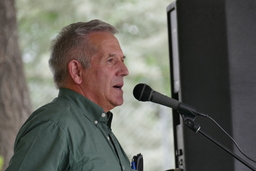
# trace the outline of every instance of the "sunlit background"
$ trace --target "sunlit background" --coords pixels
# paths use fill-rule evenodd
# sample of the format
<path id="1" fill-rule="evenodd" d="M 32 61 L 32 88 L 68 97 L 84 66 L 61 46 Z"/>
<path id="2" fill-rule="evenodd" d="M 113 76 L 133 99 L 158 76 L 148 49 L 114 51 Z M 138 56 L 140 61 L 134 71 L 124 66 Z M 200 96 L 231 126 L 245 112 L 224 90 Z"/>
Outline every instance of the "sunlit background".
<path id="1" fill-rule="evenodd" d="M 132 92 L 135 85 L 139 83 L 146 83 L 156 90 L 170 96 L 170 77 L 168 51 L 167 20 L 166 7 L 173 1 L 171 0 L 97 0 L 64 0 L 60 1 L 46 0 L 17 0 L 16 4 L 19 29 L 19 38 L 25 70 L 30 92 L 33 109 L 51 101 L 56 96 L 58 92 L 53 83 L 52 79 L 52 75 L 48 66 L 49 50 L 50 42 L 54 38 L 61 28 L 71 23 L 82 21 L 88 21 L 94 19 L 100 19 L 117 27 L 120 31 L 117 35 L 124 53 L 127 57 L 126 64 L 131 74 L 125 80 L 124 95 L 125 101 L 124 105 L 113 110 L 114 115 L 113 126 L 113 130 L 126 152 L 129 158 L 138 153 L 142 153 L 144 160 L 144 171 L 157 171 L 170 169 L 174 169 L 174 158 L 172 132 L 172 117 L 170 109 L 148 102 L 139 102 L 133 98 Z"/>

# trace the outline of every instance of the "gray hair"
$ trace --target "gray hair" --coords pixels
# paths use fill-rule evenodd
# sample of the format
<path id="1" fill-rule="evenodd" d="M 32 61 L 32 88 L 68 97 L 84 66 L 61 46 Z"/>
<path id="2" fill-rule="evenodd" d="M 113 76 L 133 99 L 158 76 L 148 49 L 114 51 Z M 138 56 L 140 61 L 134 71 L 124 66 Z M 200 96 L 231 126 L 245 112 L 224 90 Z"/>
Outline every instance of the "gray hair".
<path id="1" fill-rule="evenodd" d="M 109 24 L 99 20 L 92 20 L 88 22 L 80 22 L 71 24 L 63 28 L 57 36 L 52 42 L 51 49 L 51 55 L 49 61 L 49 65 L 53 73 L 53 77 L 56 87 L 59 88 L 64 87 L 65 83 L 68 73 L 68 63 L 72 60 L 76 60 L 81 63 L 82 67 L 85 69 L 90 66 L 90 59 L 92 55 L 96 52 L 96 48 L 89 41 L 87 35 L 90 33 L 100 31 L 105 31 L 114 34 L 118 32 L 116 28 Z"/>

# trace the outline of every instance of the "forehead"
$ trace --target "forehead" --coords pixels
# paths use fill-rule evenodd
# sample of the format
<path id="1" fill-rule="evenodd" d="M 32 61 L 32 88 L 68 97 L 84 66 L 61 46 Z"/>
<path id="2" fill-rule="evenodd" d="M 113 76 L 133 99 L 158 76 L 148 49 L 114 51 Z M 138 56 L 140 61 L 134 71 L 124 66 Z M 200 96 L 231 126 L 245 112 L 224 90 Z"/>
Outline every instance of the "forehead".
<path id="1" fill-rule="evenodd" d="M 115 36 L 111 33 L 106 31 L 96 31 L 98 32 L 93 32 L 88 34 L 88 38 L 90 42 L 91 43 L 95 46 L 98 46 L 102 44 L 108 45 L 106 44 L 118 44 L 119 46 L 119 43 Z"/>
<path id="2" fill-rule="evenodd" d="M 88 37 L 90 42 L 94 47 L 96 49 L 96 53 L 106 56 L 110 56 L 108 55 L 115 56 L 123 56 L 123 53 L 119 43 L 117 39 L 112 33 L 106 32 L 92 32 L 94 33 L 90 33 Z"/>

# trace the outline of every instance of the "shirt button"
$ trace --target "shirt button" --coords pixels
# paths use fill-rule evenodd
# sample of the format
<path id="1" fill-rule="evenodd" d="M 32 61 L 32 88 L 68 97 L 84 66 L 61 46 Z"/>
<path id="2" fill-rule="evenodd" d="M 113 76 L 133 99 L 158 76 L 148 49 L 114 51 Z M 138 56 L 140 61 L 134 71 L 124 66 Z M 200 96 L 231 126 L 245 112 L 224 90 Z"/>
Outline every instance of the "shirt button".
<path id="1" fill-rule="evenodd" d="M 107 115 L 104 113 L 103 112 L 101 116 L 104 117 Z"/>
<path id="2" fill-rule="evenodd" d="M 96 120 L 94 122 L 96 126 L 98 123 L 98 121 Z"/>
<path id="3" fill-rule="evenodd" d="M 122 165 L 123 169 L 124 171 L 125 169 L 124 165 L 123 167 Z"/>
<path id="4" fill-rule="evenodd" d="M 110 140 L 110 138 L 111 137 L 107 136 L 107 139 Z"/>

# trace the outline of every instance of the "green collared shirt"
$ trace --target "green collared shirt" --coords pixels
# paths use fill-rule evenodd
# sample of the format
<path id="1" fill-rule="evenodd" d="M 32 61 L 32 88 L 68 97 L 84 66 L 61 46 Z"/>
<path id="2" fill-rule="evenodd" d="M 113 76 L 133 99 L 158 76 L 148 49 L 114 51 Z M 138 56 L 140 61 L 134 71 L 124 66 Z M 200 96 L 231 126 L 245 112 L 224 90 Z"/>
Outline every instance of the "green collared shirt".
<path id="1" fill-rule="evenodd" d="M 111 129 L 112 113 L 104 113 L 103 109 L 83 96 L 71 90 L 67 89 L 61 88 L 58 97 L 50 103 L 41 107 L 32 114 L 21 128 L 16 138 L 14 150 L 14 154 L 6 171 L 125 171 L 131 171 L 130 162 Z"/>

